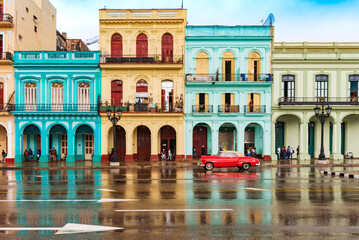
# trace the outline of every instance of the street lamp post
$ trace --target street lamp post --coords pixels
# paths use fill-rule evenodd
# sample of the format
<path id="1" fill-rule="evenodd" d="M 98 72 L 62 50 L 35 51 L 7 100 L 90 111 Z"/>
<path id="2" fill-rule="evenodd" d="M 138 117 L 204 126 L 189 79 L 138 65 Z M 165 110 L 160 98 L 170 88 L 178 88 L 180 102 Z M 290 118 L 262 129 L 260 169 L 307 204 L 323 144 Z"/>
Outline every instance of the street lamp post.
<path id="1" fill-rule="evenodd" d="M 321 124 L 321 148 L 318 160 L 326 160 L 326 158 L 324 152 L 324 124 L 325 122 L 329 117 L 331 113 L 332 108 L 328 105 L 325 109 L 325 105 L 323 104 L 322 103 L 321 108 L 317 106 L 314 109 L 315 114 L 318 119 L 320 120 Z"/>
<path id="2" fill-rule="evenodd" d="M 121 111 L 119 106 L 116 112 L 116 105 L 112 105 L 114 106 L 109 106 L 106 112 L 107 114 L 108 119 L 110 120 L 113 126 L 113 157 L 111 161 L 112 162 L 119 162 L 118 157 L 117 159 L 116 142 L 116 129 L 117 123 L 120 119 L 122 115 L 122 111 Z M 116 117 L 116 113 L 117 111 L 117 115 Z M 113 111 L 112 110 L 111 108 L 113 108 Z M 113 112 L 113 116 L 112 113 L 112 111 Z"/>

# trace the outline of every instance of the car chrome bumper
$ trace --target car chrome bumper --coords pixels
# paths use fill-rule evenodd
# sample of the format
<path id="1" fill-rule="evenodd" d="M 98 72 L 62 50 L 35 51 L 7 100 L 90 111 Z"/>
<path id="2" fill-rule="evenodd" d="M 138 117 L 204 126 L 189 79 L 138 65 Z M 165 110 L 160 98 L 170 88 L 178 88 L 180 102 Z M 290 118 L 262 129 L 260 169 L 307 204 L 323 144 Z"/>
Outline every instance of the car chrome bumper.
<path id="1" fill-rule="evenodd" d="M 204 166 L 202 162 L 198 162 L 198 164 L 197 165 L 201 167 L 205 167 Z"/>
<path id="2" fill-rule="evenodd" d="M 259 166 L 260 166 L 260 162 L 254 165 Z"/>

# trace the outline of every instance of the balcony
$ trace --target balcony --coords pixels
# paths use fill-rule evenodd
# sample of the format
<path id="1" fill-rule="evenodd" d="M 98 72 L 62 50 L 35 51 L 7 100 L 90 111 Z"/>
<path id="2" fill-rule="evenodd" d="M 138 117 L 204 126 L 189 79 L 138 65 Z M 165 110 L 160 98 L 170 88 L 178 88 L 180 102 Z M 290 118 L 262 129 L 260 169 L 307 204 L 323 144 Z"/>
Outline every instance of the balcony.
<path id="1" fill-rule="evenodd" d="M 13 23 L 13 19 L 12 15 L 11 15 L 7 13 L 3 13 L 1 14 L 0 15 L 0 27 L 3 28 L 12 28 L 14 26 Z"/>
<path id="2" fill-rule="evenodd" d="M 137 55 L 123 55 L 119 56 L 109 55 L 102 55 L 100 58 L 100 63 L 104 64 L 108 63 L 109 64 L 183 64 L 183 56 L 170 56 L 163 58 L 160 54 L 158 55 L 136 56 Z"/>
<path id="3" fill-rule="evenodd" d="M 280 106 L 301 105 L 321 105 L 325 104 L 332 105 L 359 105 L 359 101 L 358 97 L 288 97 L 281 97 L 283 98 L 279 98 L 278 102 Z"/>
<path id="4" fill-rule="evenodd" d="M 252 106 L 248 105 L 244 105 L 244 113 L 254 114 L 255 113 L 266 113 L 266 106 L 264 105 L 254 105 Z"/>
<path id="5" fill-rule="evenodd" d="M 192 113 L 213 113 L 213 105 L 192 105 Z"/>
<path id="6" fill-rule="evenodd" d="M 13 62 L 13 57 L 12 53 L 8 52 L 2 52 L 4 53 L 0 53 L 0 64 L 12 64 Z"/>
<path id="7" fill-rule="evenodd" d="M 116 112 L 119 108 L 122 112 L 135 113 L 181 113 L 184 111 L 183 110 L 182 106 L 176 106 L 172 107 L 168 105 L 167 106 L 163 106 L 159 103 L 147 104 L 142 104 L 127 104 L 124 106 L 116 106 Z M 100 112 L 106 112 L 109 108 L 113 111 L 113 107 L 108 103 L 110 102 L 101 103 L 99 108 Z M 115 104 L 118 105 L 120 104 Z"/>
<path id="8" fill-rule="evenodd" d="M 11 111 L 18 112 L 46 112 L 50 113 L 75 112 L 97 112 L 98 108 L 98 104 L 14 104 Z"/>
<path id="9" fill-rule="evenodd" d="M 239 105 L 219 105 L 218 108 L 218 113 L 237 113 L 241 112 L 239 110 Z"/>
<path id="10" fill-rule="evenodd" d="M 84 64 L 89 65 L 89 64 L 98 66 L 100 52 L 95 51 L 77 52 L 72 52 L 50 51 L 44 51 L 40 52 L 36 51 L 23 51 L 19 52 L 15 52 L 14 57 L 14 61 L 17 64 L 75 64 Z"/>
<path id="11" fill-rule="evenodd" d="M 216 73 L 206 74 L 193 74 L 189 73 L 191 74 L 186 74 L 186 81 L 189 82 L 259 82 L 272 82 L 273 80 L 272 74 L 220 74 Z"/>

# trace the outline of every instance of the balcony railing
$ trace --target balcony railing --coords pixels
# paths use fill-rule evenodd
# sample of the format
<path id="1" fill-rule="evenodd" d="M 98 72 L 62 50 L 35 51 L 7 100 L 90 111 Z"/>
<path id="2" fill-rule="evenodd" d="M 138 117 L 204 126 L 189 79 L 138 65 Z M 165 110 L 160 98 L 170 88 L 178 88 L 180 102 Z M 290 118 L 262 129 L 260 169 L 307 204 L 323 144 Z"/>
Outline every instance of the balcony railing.
<path id="1" fill-rule="evenodd" d="M 285 97 L 279 98 L 278 103 L 279 101 L 279 105 L 319 105 L 323 104 L 334 105 L 359 105 L 359 101 L 358 97 L 351 97 Z"/>
<path id="2" fill-rule="evenodd" d="M 0 105 L 0 112 L 8 112 L 13 110 L 13 104 L 7 103 L 3 103 L 1 104 Z"/>
<path id="3" fill-rule="evenodd" d="M 272 82 L 273 79 L 272 74 L 225 74 L 211 73 L 209 74 L 186 74 L 186 81 L 189 82 L 230 82 L 234 81 L 239 82 Z"/>
<path id="4" fill-rule="evenodd" d="M 239 113 L 239 105 L 219 105 L 218 108 L 218 112 L 221 113 Z"/>
<path id="5" fill-rule="evenodd" d="M 192 112 L 195 113 L 213 113 L 213 105 L 192 105 Z"/>
<path id="6" fill-rule="evenodd" d="M 129 64 L 145 64 L 143 63 L 150 64 L 182 64 L 183 62 L 183 56 L 171 56 L 163 57 L 159 54 L 160 55 L 135 56 L 137 55 L 103 55 L 100 58 L 100 63 L 104 63 Z"/>
<path id="7" fill-rule="evenodd" d="M 184 112 L 182 106 L 168 106 L 170 105 L 163 106 L 159 103 L 154 103 L 152 104 L 126 104 L 126 106 L 117 106 L 116 108 L 116 112 L 119 108 L 122 112 L 144 113 L 146 112 L 155 113 L 180 113 Z M 106 112 L 109 108 L 113 111 L 113 107 L 108 103 L 102 103 L 100 106 L 100 112 Z M 118 105 L 120 104 L 115 104 Z"/>
<path id="8" fill-rule="evenodd" d="M 12 53 L 8 52 L 5 52 L 1 53 L 0 51 L 0 60 L 7 60 L 11 61 L 13 60 L 13 56 Z"/>
<path id="9" fill-rule="evenodd" d="M 26 112 L 90 112 L 97 111 L 99 105 L 95 104 L 14 104 L 12 111 L 19 112 L 25 111 Z"/>
<path id="10" fill-rule="evenodd" d="M 244 105 L 244 113 L 266 113 L 266 106 L 264 105 Z"/>
<path id="11" fill-rule="evenodd" d="M 12 15 L 11 15 L 7 13 L 1 13 L 0 16 L 0 22 L 8 22 L 12 24 L 13 23 L 13 19 Z"/>

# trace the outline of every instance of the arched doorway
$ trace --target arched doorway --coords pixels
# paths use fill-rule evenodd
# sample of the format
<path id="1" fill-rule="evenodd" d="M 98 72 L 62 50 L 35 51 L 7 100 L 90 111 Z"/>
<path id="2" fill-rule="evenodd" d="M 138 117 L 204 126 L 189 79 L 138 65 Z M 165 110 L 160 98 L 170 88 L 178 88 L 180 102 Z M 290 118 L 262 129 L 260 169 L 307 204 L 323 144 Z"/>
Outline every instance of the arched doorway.
<path id="1" fill-rule="evenodd" d="M 136 57 L 147 57 L 148 55 L 148 39 L 146 35 L 142 33 L 137 36 L 136 43 Z"/>
<path id="2" fill-rule="evenodd" d="M 173 63 L 173 37 L 171 34 L 167 33 L 162 36 L 162 62 L 165 63 Z"/>
<path id="3" fill-rule="evenodd" d="M 35 125 L 31 124 L 32 125 L 28 125 L 24 130 L 23 135 L 23 151 L 22 149 L 23 153 L 25 149 L 28 151 L 31 149 L 33 152 L 35 157 L 36 153 L 36 151 L 39 150 L 41 151 L 41 133 L 39 128 Z"/>
<path id="4" fill-rule="evenodd" d="M 228 150 L 235 151 L 237 150 L 237 132 L 236 128 L 233 124 L 229 123 L 225 123 L 224 125 L 223 123 L 219 129 L 219 138 L 218 140 L 219 148 L 223 150 L 224 151 Z"/>
<path id="5" fill-rule="evenodd" d="M 50 130 L 49 135 L 50 133 L 49 141 L 49 145 L 52 150 L 54 148 L 56 151 L 56 159 L 58 160 L 66 157 L 67 155 L 68 149 L 68 145 L 67 130 L 61 125 L 54 125 Z"/>
<path id="6" fill-rule="evenodd" d="M 92 154 L 94 150 L 94 134 L 93 130 L 90 126 L 86 125 L 81 125 L 81 126 L 77 128 L 76 132 L 75 143 L 76 141 L 75 148 L 76 160 L 92 160 Z"/>
<path id="7" fill-rule="evenodd" d="M 111 39 L 111 57 L 122 57 L 122 48 L 123 50 L 122 43 L 122 36 L 119 34 L 114 34 Z"/>
<path id="8" fill-rule="evenodd" d="M 123 90 L 122 81 L 120 80 L 115 80 L 111 82 L 111 104 L 114 105 L 118 106 L 122 106 Z"/>
<path id="9" fill-rule="evenodd" d="M 125 161 L 126 151 L 126 133 L 124 128 L 120 126 L 116 126 L 116 144 L 117 142 L 116 149 L 117 157 L 120 162 Z M 111 153 L 113 146 L 113 128 L 114 127 L 110 128 L 108 135 L 108 144 L 109 142 L 108 148 L 108 152 Z"/>
<path id="10" fill-rule="evenodd" d="M 7 132 L 5 128 L 1 124 L 0 127 L 0 152 L 4 151 L 3 150 L 8 154 L 9 154 L 7 145 L 8 145 Z"/>
<path id="11" fill-rule="evenodd" d="M 169 80 L 164 80 L 166 81 L 162 81 L 161 98 L 161 107 L 162 111 L 167 112 L 171 112 L 173 108 L 173 82 Z"/>
<path id="12" fill-rule="evenodd" d="M 192 151 L 196 150 L 196 158 L 200 158 L 203 155 L 207 155 L 211 153 L 211 131 L 210 127 L 206 124 L 198 124 L 194 127 L 193 132 L 193 147 Z"/>
<path id="13" fill-rule="evenodd" d="M 149 129 L 145 126 L 140 126 L 136 128 L 137 132 L 137 160 L 144 161 L 149 161 L 151 156 L 151 133 Z"/>
<path id="14" fill-rule="evenodd" d="M 160 144 L 161 148 L 160 151 L 161 153 L 164 149 L 166 153 L 166 155 L 168 154 L 168 150 L 170 149 L 174 160 L 176 155 L 176 132 L 174 128 L 170 126 L 163 126 L 160 130 Z"/>
<path id="15" fill-rule="evenodd" d="M 263 134 L 263 130 L 262 126 L 256 123 L 251 123 L 246 126 L 245 130 L 244 141 L 244 147 L 245 155 L 247 155 L 247 151 L 252 149 L 253 148 L 257 149 L 256 150 L 257 156 L 258 158 L 262 157 L 263 147 L 263 140 L 264 142 Z"/>
<path id="16" fill-rule="evenodd" d="M 290 114 L 286 114 L 281 116 L 277 118 L 275 125 L 275 137 L 274 150 L 276 154 L 277 152 L 278 147 L 289 146 L 293 147 L 295 151 L 300 144 L 300 128 L 299 130 L 300 125 L 300 121 L 299 117 Z M 293 157 L 298 157 L 298 153 L 296 151 Z M 303 146 L 301 146 L 303 151 Z"/>

